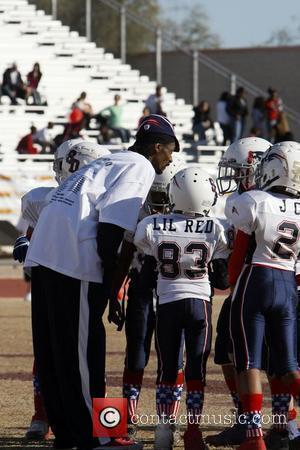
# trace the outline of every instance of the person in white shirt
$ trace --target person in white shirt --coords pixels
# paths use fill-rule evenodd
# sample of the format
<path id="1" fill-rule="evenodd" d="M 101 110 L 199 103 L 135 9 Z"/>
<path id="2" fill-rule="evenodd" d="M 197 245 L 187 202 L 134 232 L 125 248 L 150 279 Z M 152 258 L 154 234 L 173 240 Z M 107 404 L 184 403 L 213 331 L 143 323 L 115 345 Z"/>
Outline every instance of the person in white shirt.
<path id="1" fill-rule="evenodd" d="M 183 376 L 179 386 L 178 379 L 178 361 L 181 345 L 182 333 L 184 333 L 186 356 L 185 378 L 187 385 L 186 403 L 188 416 L 187 430 L 184 436 L 184 450 L 197 450 L 206 448 L 199 427 L 203 405 L 207 358 L 210 352 L 211 340 L 211 301 L 212 291 L 208 273 L 208 265 L 212 262 L 216 280 L 220 283 L 217 287 L 224 289 L 228 288 L 227 279 L 227 270 L 223 271 L 229 253 L 224 229 L 218 219 L 208 217 L 209 210 L 216 203 L 217 195 L 213 179 L 197 165 L 180 170 L 171 181 L 169 191 L 170 202 L 174 211 L 169 214 L 153 215 L 145 218 L 138 225 L 134 240 L 134 244 L 147 255 L 154 257 L 157 263 L 159 271 L 157 285 L 158 302 L 157 311 L 156 339 L 160 364 L 160 371 L 157 383 L 156 397 L 157 413 L 161 420 L 156 429 L 154 446 L 156 450 L 163 448 L 172 448 L 173 440 L 173 430 L 172 423 L 178 411 L 183 385 Z M 220 275 L 225 273 L 225 279 Z"/>
<path id="2" fill-rule="evenodd" d="M 118 249 L 123 237 L 124 230 L 135 231 L 140 209 L 146 198 L 156 172 L 161 173 L 172 160 L 172 152 L 180 149 L 172 126 L 168 120 L 159 116 L 153 115 L 146 118 L 138 130 L 135 143 L 130 151 L 119 152 L 97 160 L 77 171 L 78 161 L 75 154 L 69 153 L 68 163 L 71 172 L 76 172 L 65 180 L 52 194 L 47 205 L 43 210 L 33 234 L 25 262 L 25 266 L 34 266 L 32 272 L 38 297 L 44 299 L 35 304 L 33 311 L 33 336 L 35 356 L 47 410 L 56 439 L 56 448 L 77 447 L 86 450 L 111 446 L 108 429 L 106 436 L 93 438 L 92 398 L 105 398 L 105 336 L 101 319 L 106 306 L 111 287 Z M 69 427 L 60 427 L 62 417 Z M 129 448 L 136 448 L 134 442 L 128 441 Z M 45 351 L 51 356 L 45 361 L 43 355 Z"/>

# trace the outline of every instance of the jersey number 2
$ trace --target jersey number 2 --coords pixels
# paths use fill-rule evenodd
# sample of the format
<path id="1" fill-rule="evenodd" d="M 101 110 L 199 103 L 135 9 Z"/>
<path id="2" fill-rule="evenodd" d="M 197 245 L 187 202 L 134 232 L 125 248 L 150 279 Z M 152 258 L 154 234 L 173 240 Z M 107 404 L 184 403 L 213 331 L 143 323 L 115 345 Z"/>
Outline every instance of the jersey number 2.
<path id="1" fill-rule="evenodd" d="M 293 256 L 294 253 L 292 247 L 297 241 L 299 233 L 299 226 L 294 222 L 283 221 L 278 227 L 277 230 L 283 232 L 290 232 L 290 237 L 281 237 L 277 239 L 272 249 L 276 256 L 275 257 L 286 260 L 290 260 Z"/>

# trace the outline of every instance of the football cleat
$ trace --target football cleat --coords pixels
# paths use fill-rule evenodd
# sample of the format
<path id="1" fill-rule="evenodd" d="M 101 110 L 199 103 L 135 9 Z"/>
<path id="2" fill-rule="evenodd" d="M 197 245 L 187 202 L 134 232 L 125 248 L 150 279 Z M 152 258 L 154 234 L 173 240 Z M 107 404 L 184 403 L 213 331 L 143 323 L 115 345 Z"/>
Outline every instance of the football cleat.
<path id="1" fill-rule="evenodd" d="M 174 439 L 174 427 L 168 423 L 161 423 L 156 426 L 155 430 L 154 449 L 155 450 L 171 450 L 173 449 Z"/>
<path id="2" fill-rule="evenodd" d="M 230 427 L 225 429 L 219 433 L 214 435 L 206 436 L 205 441 L 206 443 L 216 447 L 236 445 L 240 445 L 246 438 L 246 429 L 244 425 L 237 423 Z"/>
<path id="3" fill-rule="evenodd" d="M 271 428 L 268 432 L 264 438 L 266 446 L 268 450 L 288 450 L 289 446 L 288 431 L 286 430 L 280 432 L 274 428 Z"/>

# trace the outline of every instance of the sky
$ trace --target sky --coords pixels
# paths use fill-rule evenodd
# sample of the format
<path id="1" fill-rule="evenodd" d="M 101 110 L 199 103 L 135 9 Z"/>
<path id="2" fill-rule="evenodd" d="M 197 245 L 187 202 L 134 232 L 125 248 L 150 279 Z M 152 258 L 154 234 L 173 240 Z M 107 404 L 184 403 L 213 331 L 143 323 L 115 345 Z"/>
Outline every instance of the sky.
<path id="1" fill-rule="evenodd" d="M 180 20 L 188 6 L 199 4 L 203 6 L 209 18 L 212 31 L 220 35 L 222 47 L 230 48 L 235 47 L 246 47 L 260 45 L 269 39 L 273 31 L 284 28 L 296 28 L 296 23 L 300 23 L 300 0 L 158 0 L 168 16 L 175 20 Z"/>

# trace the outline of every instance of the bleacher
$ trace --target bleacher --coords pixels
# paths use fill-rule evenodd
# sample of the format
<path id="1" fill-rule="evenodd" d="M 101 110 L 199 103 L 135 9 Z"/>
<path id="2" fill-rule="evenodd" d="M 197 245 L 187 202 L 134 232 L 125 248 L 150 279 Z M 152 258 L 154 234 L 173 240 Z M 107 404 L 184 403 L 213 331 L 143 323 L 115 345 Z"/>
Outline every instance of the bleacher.
<path id="1" fill-rule="evenodd" d="M 0 0 L 0 75 L 4 72 L 8 65 L 15 61 L 23 77 L 31 70 L 34 62 L 39 62 L 43 75 L 38 91 L 46 97 L 48 106 L 44 107 L 28 106 L 24 104 L 11 106 L 9 98 L 3 96 L 0 108 L 0 151 L 4 154 L 13 154 L 18 139 L 28 133 L 29 127 L 33 124 L 39 128 L 45 126 L 49 120 L 56 124 L 58 134 L 62 131 L 62 125 L 66 122 L 71 106 L 81 91 L 86 91 L 96 113 L 113 103 L 113 97 L 116 93 L 120 94 L 124 103 L 124 127 L 128 128 L 134 133 L 144 105 L 144 100 L 155 91 L 156 83 L 145 76 L 141 76 L 138 70 L 133 70 L 129 64 L 122 64 L 121 60 L 90 42 L 58 21 L 24 0 Z M 180 140 L 184 134 L 191 131 L 192 106 L 185 104 L 184 99 L 176 99 L 175 94 L 165 91 L 164 109 L 171 121 L 175 124 L 177 134 Z M 95 133 L 90 132 L 92 139 Z"/>

